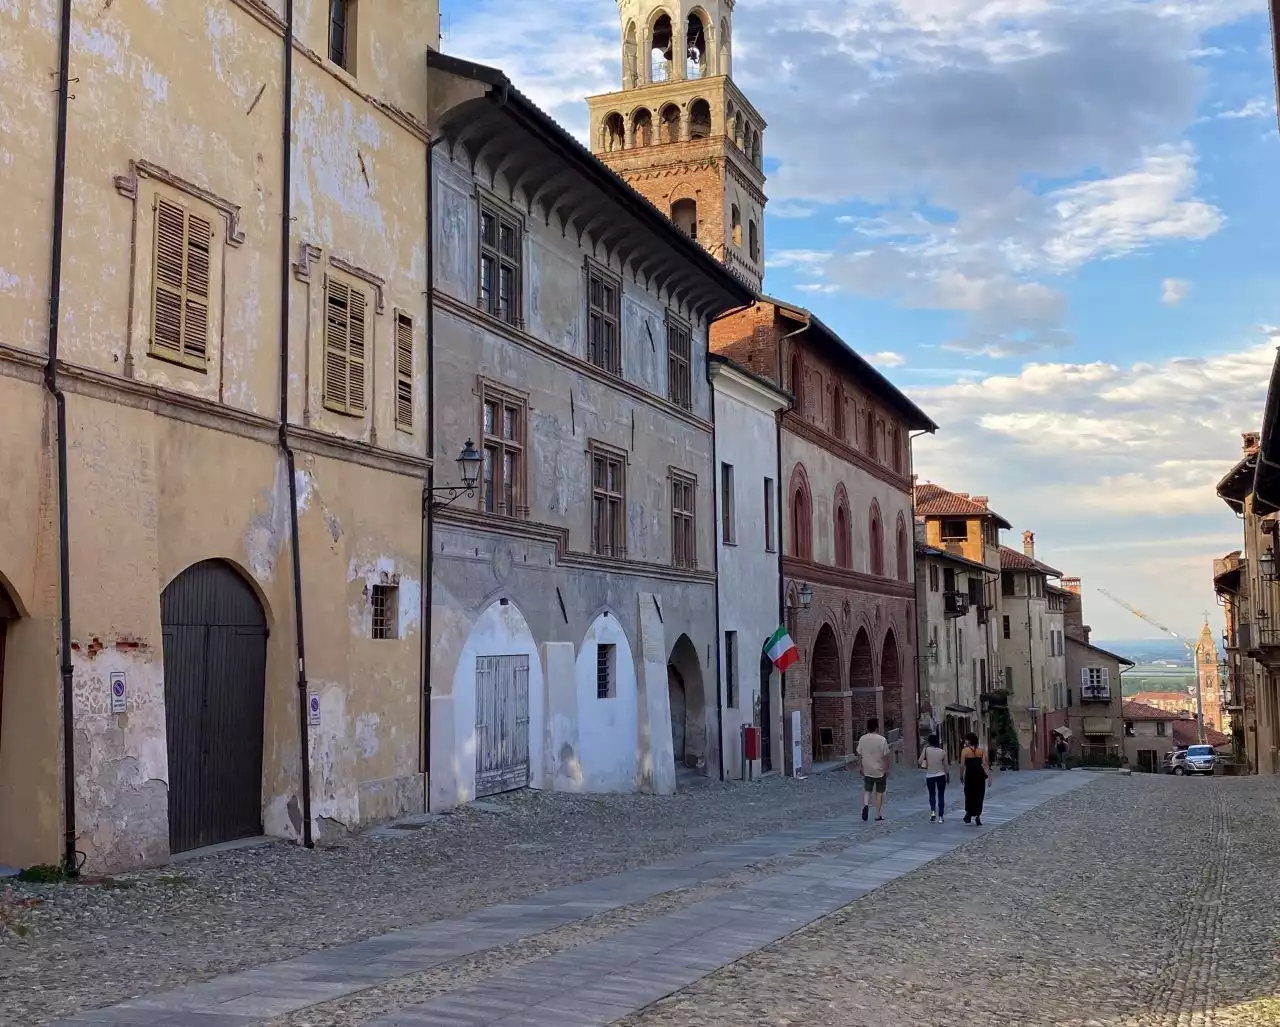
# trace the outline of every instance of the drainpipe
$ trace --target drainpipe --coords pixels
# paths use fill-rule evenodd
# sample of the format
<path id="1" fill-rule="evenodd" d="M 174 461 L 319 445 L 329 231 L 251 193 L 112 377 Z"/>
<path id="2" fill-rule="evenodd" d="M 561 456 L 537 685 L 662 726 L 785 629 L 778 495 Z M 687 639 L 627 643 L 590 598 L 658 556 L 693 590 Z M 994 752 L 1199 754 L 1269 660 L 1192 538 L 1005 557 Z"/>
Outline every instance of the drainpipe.
<path id="1" fill-rule="evenodd" d="M 777 458 L 776 505 L 775 526 L 778 563 L 778 587 L 780 622 L 789 633 L 791 625 L 786 623 L 784 553 L 782 522 L 783 511 L 780 500 L 788 495 L 782 488 L 783 459 L 782 454 L 782 425 L 786 410 L 777 413 L 777 439 L 776 444 Z M 788 720 L 786 702 L 786 671 L 780 673 L 780 695 L 779 712 L 782 716 L 782 730 L 778 736 L 783 744 L 781 768 L 785 768 L 787 756 L 786 731 Z M 809 326 L 807 322 L 802 327 L 780 337 L 775 347 L 775 370 L 777 386 L 781 390 L 783 386 L 782 369 L 783 365 L 782 342 L 807 330 Z M 798 776 L 803 768 L 793 766 L 793 776 Z M 788 409 L 795 409 L 793 392 L 793 405 Z"/>
<path id="2" fill-rule="evenodd" d="M 59 641 L 63 742 L 64 868 L 71 874 L 78 870 L 76 842 L 73 669 L 71 653 L 68 464 L 66 402 L 57 378 L 60 318 L 61 283 L 66 189 L 65 182 L 69 111 L 69 56 L 72 19 L 72 0 L 62 0 L 60 14 L 56 130 L 47 361 L 44 371 L 44 386 L 54 400 L 56 412 L 56 455 L 58 486 L 60 636 Z"/>
<path id="3" fill-rule="evenodd" d="M 431 636 L 433 627 L 434 522 L 431 512 L 431 496 L 434 485 L 435 420 L 434 371 L 435 367 L 434 296 L 434 189 L 433 158 L 434 148 L 442 139 L 434 138 L 427 143 L 425 160 L 426 256 L 426 329 L 425 333 L 427 356 L 427 431 L 426 454 L 429 462 L 422 500 L 423 550 L 421 633 L 421 681 L 422 701 L 420 760 L 424 791 L 424 811 L 429 810 L 429 783 L 431 770 L 432 690 L 431 657 Z"/>
<path id="4" fill-rule="evenodd" d="M 305 659 L 304 625 L 295 455 L 290 445 L 288 432 L 289 418 L 288 403 L 289 369 L 290 304 L 292 133 L 292 87 L 294 20 L 294 0 L 286 0 L 284 46 L 282 213 L 281 227 L 279 381 L 279 444 L 286 461 L 290 504 L 290 541 L 292 553 L 293 593 L 296 639 L 298 707 L 303 831 L 302 844 L 307 848 L 313 848 L 311 810 L 311 788 L 309 758 L 309 725 L 308 692 Z"/>

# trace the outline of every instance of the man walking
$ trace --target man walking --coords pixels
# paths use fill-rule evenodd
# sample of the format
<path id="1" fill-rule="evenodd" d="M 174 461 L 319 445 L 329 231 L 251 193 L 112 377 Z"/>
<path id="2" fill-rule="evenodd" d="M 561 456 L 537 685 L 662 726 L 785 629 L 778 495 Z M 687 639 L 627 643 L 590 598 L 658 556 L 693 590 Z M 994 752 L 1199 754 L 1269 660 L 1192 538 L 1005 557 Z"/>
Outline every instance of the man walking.
<path id="1" fill-rule="evenodd" d="M 879 733 L 879 719 L 872 717 L 867 722 L 867 732 L 858 741 L 857 754 L 864 781 L 864 802 L 862 810 L 862 820 L 867 822 L 873 794 L 876 802 L 876 821 L 883 821 L 883 809 L 890 757 L 890 749 L 886 738 Z"/>

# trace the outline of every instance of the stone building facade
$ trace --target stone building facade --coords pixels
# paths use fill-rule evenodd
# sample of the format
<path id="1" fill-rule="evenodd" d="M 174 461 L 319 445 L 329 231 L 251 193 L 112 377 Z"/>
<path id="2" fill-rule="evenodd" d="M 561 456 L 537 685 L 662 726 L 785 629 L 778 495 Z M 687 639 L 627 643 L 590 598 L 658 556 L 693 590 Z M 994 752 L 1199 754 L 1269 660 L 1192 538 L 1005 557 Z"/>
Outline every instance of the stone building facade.
<path id="1" fill-rule="evenodd" d="M 731 77 L 733 0 L 619 0 L 622 37 L 622 90 L 589 98 L 591 147 L 602 160 L 744 281 L 759 289 L 764 276 L 764 209 L 763 134 L 766 124 Z"/>
<path id="2" fill-rule="evenodd" d="M 433 52 L 428 61 L 435 152 L 432 167 L 437 416 L 433 451 L 441 468 L 471 439 L 484 455 L 479 487 L 438 511 L 431 525 L 430 808 L 440 809 L 498 790 L 527 786 L 578 791 L 674 790 L 676 765 L 714 777 L 722 774 L 716 588 L 716 463 L 707 362 L 708 327 L 714 316 L 751 300 L 745 284 L 592 156 L 496 71 Z"/>
<path id="3" fill-rule="evenodd" d="M 991 573 L 985 565 L 918 541 L 915 546 L 916 599 L 919 624 L 920 683 L 919 734 L 923 738 L 936 733 L 951 760 L 958 760 L 966 735 L 973 731 L 985 747 L 988 733 L 982 709 L 983 696 L 988 692 L 988 661 L 987 630 L 990 619 L 983 597 Z"/>
<path id="4" fill-rule="evenodd" d="M 1043 766 L 1048 748 L 1048 736 L 1054 723 L 1050 715 L 1067 706 L 1067 681 L 1064 615 L 1067 601 L 1062 589 L 1051 587 L 1049 578 L 1060 578 L 1062 573 L 1036 559 L 1033 533 L 1024 531 L 1022 552 L 1001 547 L 1001 591 L 997 613 L 1000 627 L 999 648 L 1003 688 L 1010 693 L 1009 708 L 1019 738 L 1021 766 L 1035 768 Z"/>
<path id="5" fill-rule="evenodd" d="M 779 435 L 780 415 L 790 406 L 790 398 L 764 379 L 714 353 L 710 365 L 715 416 L 717 565 L 723 714 L 726 777 L 733 778 L 775 770 L 783 765 L 782 679 L 763 647 L 782 621 L 780 578 L 780 484 Z M 760 728 L 761 756 L 753 767 L 743 765 L 742 728 L 746 725 Z"/>
<path id="6" fill-rule="evenodd" d="M 426 50 L 439 44 L 434 0 L 382 0 L 336 31 L 326 4 L 299 5 L 290 25 L 282 0 L 231 0 L 214 4 L 69 4 L 68 64 L 59 63 L 63 29 L 50 4 L 5 4 L 0 16 L 9 62 L 0 89 L 0 133 L 13 160 L 0 160 L 0 183 L 9 206 L 0 284 L 0 661 L 0 862 L 22 865 L 69 860 L 101 872 L 162 861 L 172 852 L 248 834 L 319 835 L 421 808 L 422 490 L 429 466 L 426 330 Z"/>
<path id="7" fill-rule="evenodd" d="M 918 680 L 912 522 L 911 431 L 935 431 L 934 422 L 809 311 L 763 297 L 750 307 L 727 315 L 712 326 L 711 348 L 785 389 L 793 396 L 793 408 L 783 415 L 781 441 L 783 578 L 788 627 L 802 657 L 784 677 L 783 702 L 790 744 L 794 712 L 799 714 L 804 768 L 851 754 L 869 716 L 878 716 L 905 759 L 915 754 Z M 799 599 L 806 586 L 812 598 L 807 607 Z"/>

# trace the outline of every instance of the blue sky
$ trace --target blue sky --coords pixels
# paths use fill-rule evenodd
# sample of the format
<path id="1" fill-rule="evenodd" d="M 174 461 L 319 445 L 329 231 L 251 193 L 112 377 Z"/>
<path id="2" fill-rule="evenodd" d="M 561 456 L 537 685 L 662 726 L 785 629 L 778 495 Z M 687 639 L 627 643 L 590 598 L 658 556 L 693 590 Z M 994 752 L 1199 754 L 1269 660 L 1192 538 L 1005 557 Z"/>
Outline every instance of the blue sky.
<path id="1" fill-rule="evenodd" d="M 1107 587 L 1181 632 L 1195 632 L 1206 610 L 1221 625 L 1210 584 L 1210 559 L 1239 546 L 1239 526 L 1212 488 L 1239 455 L 1239 432 L 1256 427 L 1280 326 L 1280 197 L 1275 186 L 1280 153 L 1265 5 L 1241 0 L 738 0 L 734 16 L 734 77 L 766 119 L 766 292 L 810 306 L 883 369 L 942 425 L 939 434 L 916 444 L 917 472 L 957 491 L 984 494 L 1015 526 L 1007 542 L 1033 529 L 1041 559 L 1085 579 L 1087 619 L 1102 638 L 1145 637 L 1153 631 L 1092 590 Z M 585 138 L 585 96 L 618 87 L 620 30 L 615 0 L 442 0 L 445 51 L 499 66 L 566 127 Z"/>

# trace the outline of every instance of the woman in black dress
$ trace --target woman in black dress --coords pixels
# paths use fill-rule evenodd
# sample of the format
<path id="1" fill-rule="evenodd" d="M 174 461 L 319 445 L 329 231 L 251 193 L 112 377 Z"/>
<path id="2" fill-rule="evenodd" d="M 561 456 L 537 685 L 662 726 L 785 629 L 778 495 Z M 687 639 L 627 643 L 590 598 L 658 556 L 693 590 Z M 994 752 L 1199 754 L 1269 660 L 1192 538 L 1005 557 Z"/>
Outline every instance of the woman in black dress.
<path id="1" fill-rule="evenodd" d="M 960 755 L 965 810 L 964 821 L 967 824 L 974 821 L 980 827 L 985 794 L 990 776 L 989 760 L 986 751 L 979 749 L 979 740 L 976 734 L 970 733 L 965 737 L 966 745 Z"/>

